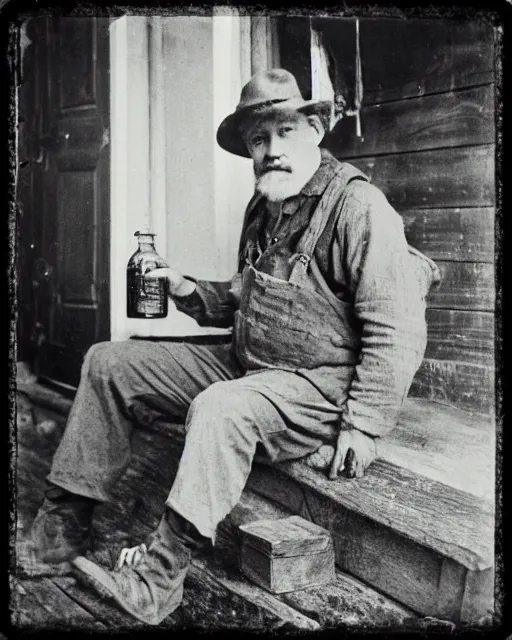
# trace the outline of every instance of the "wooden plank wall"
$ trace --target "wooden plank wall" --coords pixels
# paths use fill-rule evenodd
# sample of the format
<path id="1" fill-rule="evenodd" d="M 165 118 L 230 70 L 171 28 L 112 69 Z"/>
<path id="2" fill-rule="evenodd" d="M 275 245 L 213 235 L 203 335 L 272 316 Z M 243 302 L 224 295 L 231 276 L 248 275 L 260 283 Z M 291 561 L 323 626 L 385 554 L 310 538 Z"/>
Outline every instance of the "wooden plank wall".
<path id="1" fill-rule="evenodd" d="M 411 394 L 432 399 L 487 414 L 494 411 L 494 327 L 495 313 L 494 256 L 495 186 L 494 67 L 493 28 L 485 22 L 435 19 L 367 19 L 360 19 L 360 40 L 364 89 L 364 98 L 361 112 L 362 138 L 356 138 L 355 117 L 347 117 L 339 122 L 324 143 L 337 157 L 350 162 L 362 169 L 385 194 L 403 218 L 408 242 L 436 261 L 442 273 L 442 283 L 429 297 L 427 315 L 429 338 L 425 359 L 413 383 Z M 354 93 L 355 41 L 355 19 L 317 18 L 312 25 L 321 31 L 333 62 L 335 82 L 352 103 Z M 303 51 L 307 38 L 308 21 L 295 18 L 290 25 L 281 24 L 282 41 L 290 53 L 281 56 L 282 65 L 298 75 L 301 88 L 307 95 L 310 67 L 293 48 Z"/>

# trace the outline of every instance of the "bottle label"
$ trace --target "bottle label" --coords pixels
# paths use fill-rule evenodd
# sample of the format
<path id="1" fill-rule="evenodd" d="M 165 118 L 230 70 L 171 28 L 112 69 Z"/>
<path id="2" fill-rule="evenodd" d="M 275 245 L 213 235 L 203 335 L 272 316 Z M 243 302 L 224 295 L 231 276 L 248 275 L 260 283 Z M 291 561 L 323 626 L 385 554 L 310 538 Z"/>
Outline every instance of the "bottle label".
<path id="1" fill-rule="evenodd" d="M 153 317 L 157 316 L 161 317 L 166 315 L 167 291 L 166 281 L 164 278 L 156 279 L 148 279 L 140 275 L 131 275 L 129 286 L 129 307 L 135 314 L 144 317 Z"/>

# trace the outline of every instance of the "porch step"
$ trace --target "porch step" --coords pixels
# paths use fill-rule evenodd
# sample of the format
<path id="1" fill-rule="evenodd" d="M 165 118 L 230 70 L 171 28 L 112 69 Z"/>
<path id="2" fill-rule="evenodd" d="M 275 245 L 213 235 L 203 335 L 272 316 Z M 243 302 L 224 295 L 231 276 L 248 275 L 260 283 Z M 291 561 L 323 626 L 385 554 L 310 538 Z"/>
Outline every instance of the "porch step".
<path id="1" fill-rule="evenodd" d="M 333 482 L 301 461 L 269 466 L 255 465 L 248 484 L 251 489 L 284 505 L 297 513 L 330 530 L 333 536 L 337 565 L 421 614 L 454 621 L 472 622 L 492 612 L 494 583 L 494 503 L 488 479 L 494 479 L 494 443 L 492 423 L 444 405 L 408 398 L 399 427 L 383 441 L 379 457 L 360 480 L 339 479 Z M 465 476 L 468 490 L 462 491 Z"/>
<path id="2" fill-rule="evenodd" d="M 494 506 L 492 486 L 494 477 L 494 426 L 491 420 L 433 402 L 408 398 L 398 428 L 380 443 L 379 456 L 362 479 L 330 481 L 323 472 L 311 469 L 302 461 L 273 465 L 255 463 L 247 486 L 250 492 L 327 528 L 333 537 L 338 568 L 421 615 L 457 622 L 473 622 L 493 613 L 494 550 Z M 145 457 L 139 456 L 141 466 L 138 472 L 147 476 L 156 473 L 146 452 L 165 440 L 170 485 L 182 451 L 184 432 L 182 425 L 174 425 L 163 437 L 138 432 L 140 451 L 146 451 Z"/>
<path id="3" fill-rule="evenodd" d="M 303 631 L 314 631 L 333 626 L 344 627 L 388 628 L 407 625 L 412 629 L 422 623 L 412 611 L 337 569 L 335 582 L 322 586 L 279 595 L 272 594 L 252 583 L 241 574 L 239 566 L 239 525 L 263 518 L 279 519 L 291 515 L 289 510 L 246 489 L 234 510 L 219 526 L 215 548 L 194 558 L 185 583 L 185 598 L 182 609 L 182 621 L 185 625 L 193 623 L 202 601 L 208 601 L 208 611 L 200 612 L 211 617 L 216 609 L 220 617 L 218 624 L 231 626 L 226 617 L 232 610 L 238 628 L 257 630 L 297 629 Z M 140 542 L 155 528 L 161 515 L 162 501 L 158 491 L 152 491 L 150 478 L 150 485 L 144 489 L 145 505 L 132 521 L 130 528 L 130 544 Z M 113 526 L 113 517 L 100 516 L 97 525 L 100 535 Z M 101 544 L 102 548 L 93 556 L 102 564 L 110 564 L 106 549 L 111 545 Z M 110 536 L 110 544 L 114 536 Z"/>
<path id="4" fill-rule="evenodd" d="M 268 594 L 263 590 L 247 581 L 240 573 L 237 563 L 233 563 L 233 570 L 228 580 L 232 586 L 241 585 L 248 595 L 251 590 L 258 601 L 262 595 L 277 602 L 280 609 L 285 604 L 314 622 L 316 626 L 312 628 L 364 626 L 370 628 L 417 626 L 418 618 L 412 611 L 338 569 L 334 582 L 322 586 L 276 595 Z M 221 551 L 214 556 L 220 565 L 224 558 L 238 559 L 240 547 L 240 525 L 247 524 L 259 519 L 280 519 L 291 515 L 291 511 L 247 489 L 243 493 L 239 503 L 228 517 L 220 524 L 218 545 Z M 225 574 L 219 576 L 222 580 Z"/>
<path id="5" fill-rule="evenodd" d="M 408 625 L 413 629 L 423 624 L 413 612 L 337 569 L 335 582 L 323 586 L 280 595 L 271 594 L 248 580 L 241 574 L 239 566 L 239 525 L 261 518 L 280 519 L 292 514 L 289 510 L 247 489 L 234 510 L 219 526 L 215 549 L 195 557 L 186 579 L 184 601 L 179 611 L 180 621 L 174 615 L 164 625 L 209 627 L 213 620 L 217 627 L 261 631 L 290 630 L 315 631 L 329 626 L 379 628 Z M 155 449 L 151 450 L 146 442 L 138 442 L 129 472 L 116 493 L 116 506 L 103 506 L 94 518 L 98 543 L 91 557 L 104 566 L 110 566 L 113 560 L 110 554 L 112 547 L 130 546 L 141 542 L 158 525 L 166 492 L 164 478 L 175 474 L 164 462 L 166 455 L 162 453 L 162 436 L 158 434 Z M 104 602 L 101 611 L 89 593 L 87 606 L 105 622 L 120 624 L 120 615 Z M 83 602 L 84 596 L 78 586 L 56 579 L 69 596 Z M 131 513 L 128 519 L 119 519 L 116 512 L 126 509 Z M 134 487 L 138 495 L 133 503 L 126 496 L 134 494 Z M 142 498 L 145 504 L 137 506 L 137 499 Z"/>

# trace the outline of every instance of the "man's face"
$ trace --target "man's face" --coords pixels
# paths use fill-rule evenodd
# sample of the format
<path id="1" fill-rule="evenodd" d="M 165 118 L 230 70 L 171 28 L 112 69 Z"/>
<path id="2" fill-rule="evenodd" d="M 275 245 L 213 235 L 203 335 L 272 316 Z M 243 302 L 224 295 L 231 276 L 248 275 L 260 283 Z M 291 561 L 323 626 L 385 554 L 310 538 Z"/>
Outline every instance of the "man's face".
<path id="1" fill-rule="evenodd" d="M 312 176 L 319 164 L 319 155 L 318 144 L 321 136 L 312 119 L 299 112 L 276 110 L 247 124 L 243 132 L 244 141 L 253 160 L 256 183 L 256 190 L 272 202 L 278 202 L 297 194 Z"/>

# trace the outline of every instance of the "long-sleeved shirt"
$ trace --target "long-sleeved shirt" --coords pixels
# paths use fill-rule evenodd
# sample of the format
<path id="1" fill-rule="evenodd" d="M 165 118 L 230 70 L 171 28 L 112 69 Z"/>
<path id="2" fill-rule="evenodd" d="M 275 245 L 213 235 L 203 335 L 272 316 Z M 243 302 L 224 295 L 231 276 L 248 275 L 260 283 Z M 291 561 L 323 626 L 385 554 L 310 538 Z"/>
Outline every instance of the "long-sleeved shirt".
<path id="1" fill-rule="evenodd" d="M 378 188 L 366 181 L 354 179 L 333 203 L 333 214 L 316 247 L 315 256 L 325 281 L 339 299 L 352 304 L 361 329 L 361 355 L 348 386 L 348 399 L 343 407 L 342 423 L 346 427 L 356 428 L 374 436 L 382 436 L 394 427 L 404 399 L 423 356 L 426 340 L 426 327 L 424 313 L 424 299 L 431 285 L 438 277 L 437 267 L 425 257 L 411 251 L 405 238 L 402 220 Z M 339 163 L 328 151 L 322 150 L 321 165 L 298 195 L 284 201 L 276 217 L 263 199 L 248 204 L 240 245 L 241 253 L 245 245 L 246 228 L 253 216 L 265 216 L 266 222 L 262 227 L 259 242 L 262 252 L 276 239 L 287 239 L 291 250 L 306 228 L 314 209 Z M 191 295 L 175 299 L 178 309 L 194 317 L 199 324 L 226 327 L 232 324 L 237 302 L 230 292 L 233 282 L 215 282 L 198 280 L 196 289 Z M 304 372 L 320 388 L 327 372 Z M 240 259 L 238 273 L 242 271 L 244 264 Z M 330 390 L 325 395 L 334 396 Z"/>

